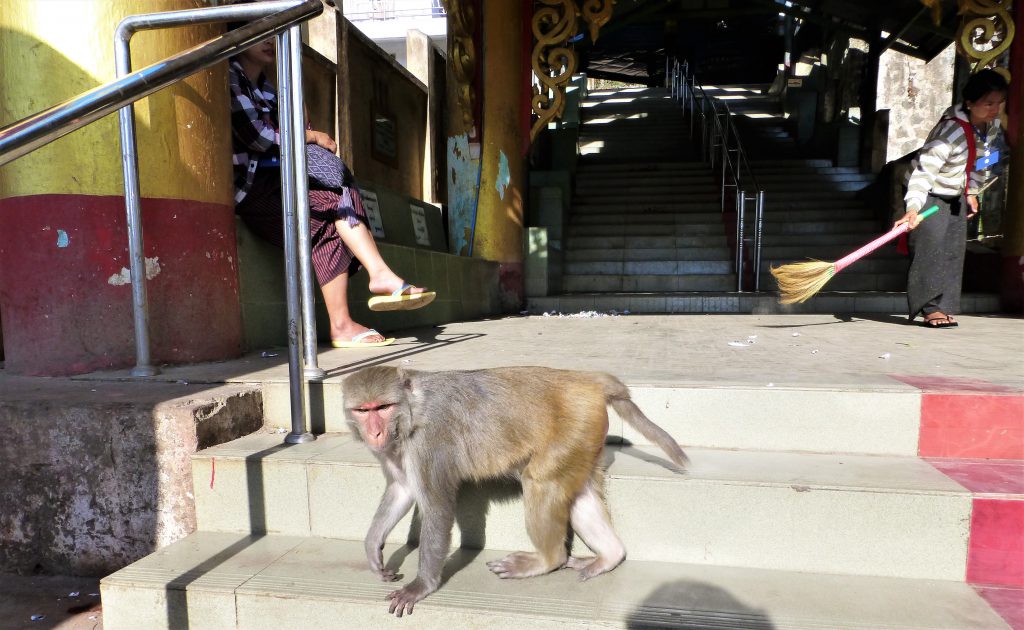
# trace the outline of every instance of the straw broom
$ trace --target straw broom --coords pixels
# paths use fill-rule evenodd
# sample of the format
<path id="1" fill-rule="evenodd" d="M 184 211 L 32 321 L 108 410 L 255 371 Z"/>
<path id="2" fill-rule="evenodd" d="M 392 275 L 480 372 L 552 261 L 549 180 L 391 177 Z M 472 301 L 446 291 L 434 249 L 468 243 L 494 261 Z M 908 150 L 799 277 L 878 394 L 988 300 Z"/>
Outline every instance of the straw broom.
<path id="1" fill-rule="evenodd" d="M 833 263 L 815 260 L 805 262 L 793 263 L 771 268 L 770 272 L 776 279 L 780 292 L 780 303 L 784 304 L 801 303 L 811 298 L 838 272 L 907 231 L 910 227 L 905 223 L 900 225 L 841 259 Z M 935 205 L 919 214 L 922 220 L 939 210 Z"/>

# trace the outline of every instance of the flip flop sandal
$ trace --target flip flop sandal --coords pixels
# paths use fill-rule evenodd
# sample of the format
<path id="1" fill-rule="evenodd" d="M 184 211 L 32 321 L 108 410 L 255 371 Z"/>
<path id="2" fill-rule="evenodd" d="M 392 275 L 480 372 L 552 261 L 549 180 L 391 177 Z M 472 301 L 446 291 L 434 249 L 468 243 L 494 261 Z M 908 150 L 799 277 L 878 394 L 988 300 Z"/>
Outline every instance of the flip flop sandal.
<path id="1" fill-rule="evenodd" d="M 409 294 L 403 293 L 407 290 L 416 286 L 411 284 L 403 284 L 400 288 L 385 296 L 376 296 L 369 299 L 368 304 L 371 311 L 379 311 L 411 310 L 420 308 L 429 304 L 435 299 L 437 293 L 430 291 L 426 291 L 421 293 Z"/>
<path id="2" fill-rule="evenodd" d="M 378 335 L 383 336 L 379 332 L 373 329 L 370 329 L 362 333 L 356 335 L 349 340 L 332 339 L 331 343 L 334 348 L 380 347 L 389 345 L 395 342 L 396 338 L 386 338 L 382 341 L 376 342 L 368 342 L 363 340 L 371 336 Z"/>
<path id="3" fill-rule="evenodd" d="M 955 327 L 959 324 L 949 321 L 948 317 L 943 316 L 943 317 L 926 318 L 919 324 L 922 326 L 928 328 L 948 328 Z"/>

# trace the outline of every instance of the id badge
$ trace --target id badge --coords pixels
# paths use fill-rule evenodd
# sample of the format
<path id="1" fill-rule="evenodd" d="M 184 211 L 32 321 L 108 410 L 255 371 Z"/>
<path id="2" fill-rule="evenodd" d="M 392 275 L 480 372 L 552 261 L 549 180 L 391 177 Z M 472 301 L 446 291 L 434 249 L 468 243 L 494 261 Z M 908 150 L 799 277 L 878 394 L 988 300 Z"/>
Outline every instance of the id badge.
<path id="1" fill-rule="evenodd" d="M 974 171 L 975 170 L 983 170 L 988 168 L 999 161 L 1000 155 L 999 150 L 991 152 L 991 154 L 977 159 Z"/>

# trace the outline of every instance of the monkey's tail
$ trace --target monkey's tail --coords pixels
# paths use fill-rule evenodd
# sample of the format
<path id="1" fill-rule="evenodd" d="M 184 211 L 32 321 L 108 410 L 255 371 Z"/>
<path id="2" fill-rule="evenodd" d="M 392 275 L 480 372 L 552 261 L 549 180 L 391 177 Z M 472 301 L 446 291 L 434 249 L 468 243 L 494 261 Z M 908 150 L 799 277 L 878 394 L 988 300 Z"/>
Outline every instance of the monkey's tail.
<path id="1" fill-rule="evenodd" d="M 649 419 L 631 399 L 628 389 L 625 385 L 612 376 L 605 383 L 605 392 L 606 398 L 611 406 L 620 417 L 647 439 L 658 446 L 677 464 L 682 467 L 688 467 L 690 460 L 672 436 Z"/>

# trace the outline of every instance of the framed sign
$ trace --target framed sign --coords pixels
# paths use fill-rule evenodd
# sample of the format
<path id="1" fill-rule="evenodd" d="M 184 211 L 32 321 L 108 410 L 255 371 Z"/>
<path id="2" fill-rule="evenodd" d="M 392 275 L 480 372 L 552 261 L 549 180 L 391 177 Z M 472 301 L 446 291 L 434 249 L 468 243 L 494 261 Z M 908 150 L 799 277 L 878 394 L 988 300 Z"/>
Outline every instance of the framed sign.
<path id="1" fill-rule="evenodd" d="M 371 150 L 373 158 L 397 168 L 398 163 L 397 156 L 397 122 L 391 114 L 376 109 L 371 112 Z"/>
<path id="2" fill-rule="evenodd" d="M 375 238 L 384 238 L 385 234 L 380 213 L 377 195 L 374 191 L 364 189 L 360 191 L 363 205 L 371 232 Z"/>
<path id="3" fill-rule="evenodd" d="M 430 246 L 430 241 L 425 212 L 424 208 L 415 204 L 410 204 L 411 214 L 415 237 L 417 243 L 426 246 Z"/>

